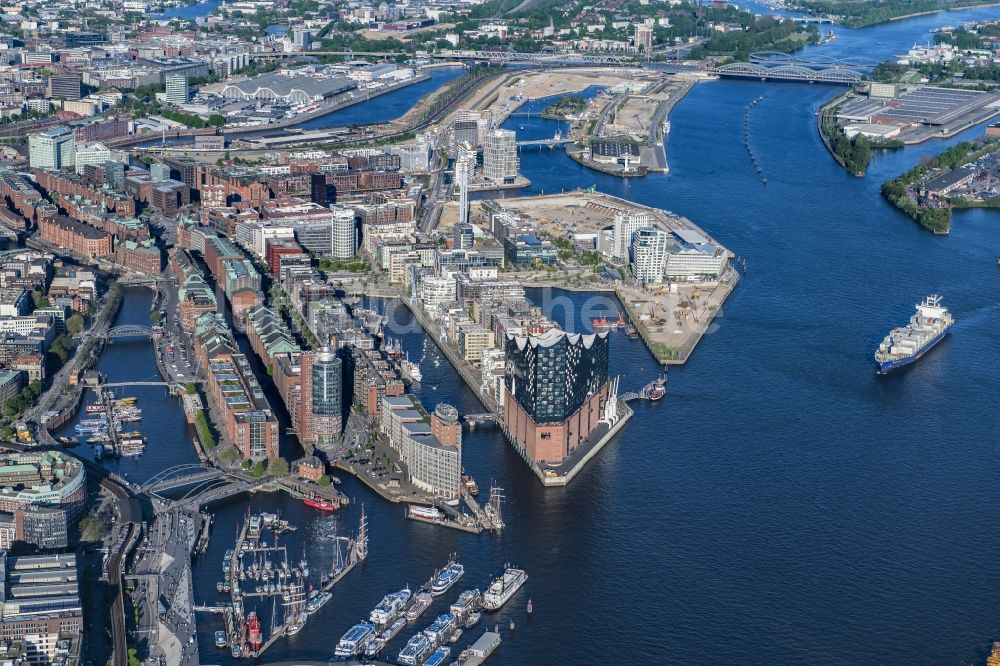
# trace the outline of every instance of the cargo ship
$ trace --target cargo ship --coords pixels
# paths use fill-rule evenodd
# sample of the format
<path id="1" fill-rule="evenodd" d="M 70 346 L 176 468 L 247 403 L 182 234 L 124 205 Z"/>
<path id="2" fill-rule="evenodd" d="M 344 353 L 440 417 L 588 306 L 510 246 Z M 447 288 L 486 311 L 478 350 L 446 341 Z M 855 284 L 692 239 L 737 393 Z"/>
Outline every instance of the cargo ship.
<path id="1" fill-rule="evenodd" d="M 324 511 L 332 512 L 336 510 L 336 504 L 331 500 L 319 498 L 307 498 L 302 501 L 307 506 Z"/>
<path id="2" fill-rule="evenodd" d="M 514 568 L 507 568 L 503 575 L 494 580 L 483 596 L 483 608 L 488 611 L 498 611 L 515 594 L 526 581 L 528 577 L 525 571 Z"/>
<path id="3" fill-rule="evenodd" d="M 877 373 L 881 375 L 919 360 L 923 355 L 941 341 L 954 323 L 954 319 L 945 307 L 941 306 L 941 295 L 932 295 L 916 306 L 916 312 L 911 318 L 907 326 L 894 329 L 885 337 L 875 354 L 875 360 L 879 365 Z"/>
<path id="4" fill-rule="evenodd" d="M 381 626 L 388 625 L 398 618 L 409 601 L 412 593 L 407 587 L 405 589 L 386 595 L 383 599 L 370 613 L 370 621 L 376 625 Z"/>
<path id="5" fill-rule="evenodd" d="M 454 561 L 450 561 L 443 570 L 436 575 L 431 584 L 431 594 L 434 596 L 441 596 L 457 582 L 464 574 L 464 566 Z"/>

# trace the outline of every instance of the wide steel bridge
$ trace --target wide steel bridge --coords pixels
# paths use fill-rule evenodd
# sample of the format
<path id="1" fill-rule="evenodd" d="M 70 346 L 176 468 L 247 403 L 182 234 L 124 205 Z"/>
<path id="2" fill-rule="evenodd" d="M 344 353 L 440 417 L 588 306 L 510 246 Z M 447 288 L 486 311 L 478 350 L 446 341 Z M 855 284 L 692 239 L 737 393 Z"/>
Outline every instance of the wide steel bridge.
<path id="1" fill-rule="evenodd" d="M 855 57 L 839 59 L 818 54 L 794 55 L 771 51 L 751 53 L 748 62 L 731 63 L 717 68 L 714 73 L 724 77 L 747 78 L 765 80 L 852 85 L 861 81 L 879 64 L 876 60 L 860 57 Z"/>

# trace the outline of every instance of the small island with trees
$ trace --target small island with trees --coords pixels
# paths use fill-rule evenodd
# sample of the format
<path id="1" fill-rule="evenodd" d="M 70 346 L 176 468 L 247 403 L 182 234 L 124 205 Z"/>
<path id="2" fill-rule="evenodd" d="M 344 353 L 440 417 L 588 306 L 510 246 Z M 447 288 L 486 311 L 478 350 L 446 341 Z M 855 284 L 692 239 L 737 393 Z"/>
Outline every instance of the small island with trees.
<path id="1" fill-rule="evenodd" d="M 588 102 L 584 98 L 573 96 L 564 96 L 556 102 L 548 106 L 541 112 L 540 117 L 547 119 L 563 120 L 576 118 L 588 107 Z"/>
<path id="2" fill-rule="evenodd" d="M 926 158 L 918 165 L 894 179 L 883 184 L 881 191 L 888 201 L 927 229 L 938 235 L 948 235 L 951 226 L 952 208 L 1000 207 L 1000 142 L 992 136 L 979 140 L 959 143 L 933 158 Z"/>

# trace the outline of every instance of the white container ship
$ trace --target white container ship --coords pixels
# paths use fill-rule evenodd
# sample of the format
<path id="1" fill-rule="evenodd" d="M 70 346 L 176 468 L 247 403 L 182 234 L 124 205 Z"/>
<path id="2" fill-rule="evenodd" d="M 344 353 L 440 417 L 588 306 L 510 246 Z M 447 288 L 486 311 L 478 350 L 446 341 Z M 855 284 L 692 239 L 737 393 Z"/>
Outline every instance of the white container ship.
<path id="1" fill-rule="evenodd" d="M 954 325 L 954 320 L 946 308 L 941 305 L 941 296 L 931 295 L 926 298 L 923 303 L 916 305 L 916 312 L 911 318 L 907 326 L 894 329 L 885 337 L 875 354 L 875 358 L 879 365 L 878 374 L 886 374 L 895 369 L 915 362 L 944 338 L 948 331 Z"/>

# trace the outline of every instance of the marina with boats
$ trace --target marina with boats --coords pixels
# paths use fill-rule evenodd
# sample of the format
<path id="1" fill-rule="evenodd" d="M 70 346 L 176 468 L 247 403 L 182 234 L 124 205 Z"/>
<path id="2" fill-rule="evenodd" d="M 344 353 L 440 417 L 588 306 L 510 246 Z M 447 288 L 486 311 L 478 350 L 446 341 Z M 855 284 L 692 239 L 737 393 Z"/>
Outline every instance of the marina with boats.
<path id="1" fill-rule="evenodd" d="M 75 428 L 76 438 L 61 437 L 60 441 L 65 444 L 75 444 L 82 440 L 93 446 L 95 459 L 100 459 L 106 456 L 135 457 L 143 454 L 148 440 L 139 430 L 125 430 L 130 425 L 142 420 L 142 409 L 137 405 L 138 397 L 117 397 L 114 392 L 100 387 L 96 387 L 97 399 L 84 407 L 86 417 L 79 420 Z"/>
<path id="2" fill-rule="evenodd" d="M 298 635 L 310 618 L 332 600 L 332 588 L 361 561 L 367 557 L 367 522 L 362 504 L 359 528 L 355 538 L 333 535 L 334 557 L 328 568 L 312 569 L 304 556 L 297 562 L 289 556 L 288 548 L 280 543 L 281 534 L 297 529 L 275 514 L 247 514 L 241 526 L 233 549 L 227 550 L 222 561 L 223 579 L 216 586 L 217 592 L 229 596 L 226 604 L 195 607 L 199 610 L 221 613 L 224 618 L 225 630 L 216 633 L 216 646 L 222 648 L 228 646 L 234 658 L 258 658 L 280 637 Z M 269 628 L 265 631 L 262 613 L 269 607 Z M 318 579 L 318 585 L 309 581 Z"/>
<path id="3" fill-rule="evenodd" d="M 477 664 L 487 657 L 473 653 L 474 645 L 458 654 L 456 659 L 451 659 L 454 645 L 480 622 L 483 610 L 497 610 L 508 601 L 528 578 L 524 570 L 508 568 L 488 589 L 495 591 L 497 584 L 502 585 L 499 602 L 487 602 L 488 597 L 476 589 L 465 589 L 446 610 L 440 613 L 425 627 L 409 636 L 396 653 L 395 663 L 405 666 L 439 666 L 443 664 Z M 341 637 L 334 650 L 334 660 L 349 660 L 358 658 L 375 659 L 387 650 L 388 645 L 398 637 L 406 626 L 417 622 L 431 606 L 435 598 L 444 595 L 464 574 L 464 566 L 452 558 L 445 566 L 434 572 L 430 579 L 414 593 L 408 586 L 385 595 L 372 610 L 368 618 L 350 627 Z M 488 642 L 495 646 L 497 640 L 490 638 Z"/>

